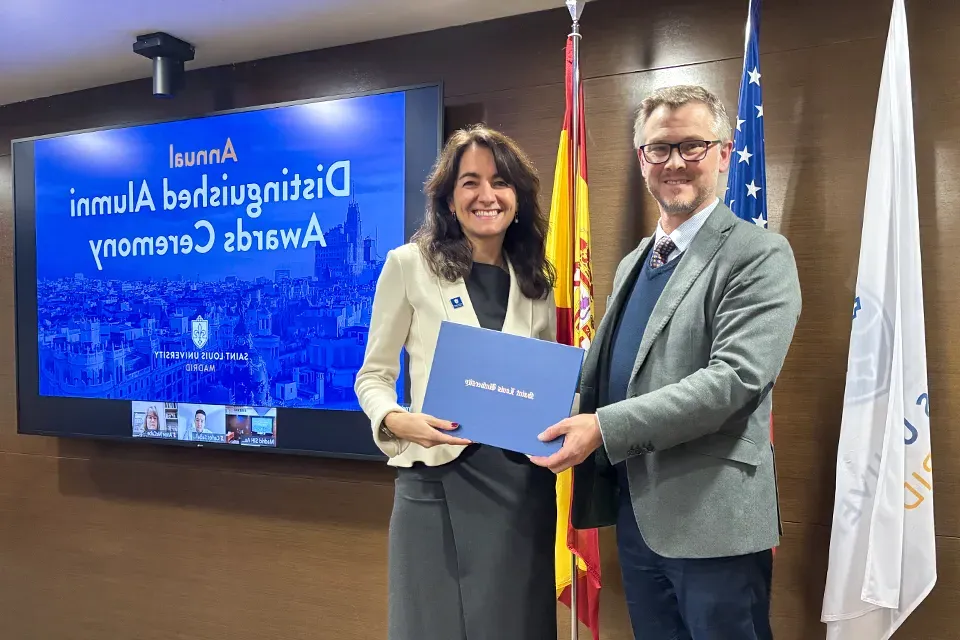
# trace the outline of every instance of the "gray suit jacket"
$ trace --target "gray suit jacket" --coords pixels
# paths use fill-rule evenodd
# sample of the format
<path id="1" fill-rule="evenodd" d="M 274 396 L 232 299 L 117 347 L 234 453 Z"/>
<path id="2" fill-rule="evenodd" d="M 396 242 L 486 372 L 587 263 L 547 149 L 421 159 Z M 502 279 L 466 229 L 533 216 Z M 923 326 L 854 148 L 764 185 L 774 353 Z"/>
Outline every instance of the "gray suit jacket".
<path id="1" fill-rule="evenodd" d="M 647 545 L 661 556 L 689 558 L 737 555 L 772 548 L 779 543 L 780 527 L 774 457 L 770 437 L 772 390 L 786 356 L 801 309 L 801 294 L 794 256 L 786 238 L 739 219 L 726 207 L 719 203 L 687 249 L 653 310 L 638 350 L 626 400 L 601 407 L 615 325 L 651 244 L 649 237 L 620 262 L 615 278 L 612 298 L 585 360 L 580 389 L 580 412 L 597 412 L 605 445 L 574 470 L 573 527 L 588 528 L 615 525 L 618 507 L 616 464 L 625 461 L 634 514 Z"/>

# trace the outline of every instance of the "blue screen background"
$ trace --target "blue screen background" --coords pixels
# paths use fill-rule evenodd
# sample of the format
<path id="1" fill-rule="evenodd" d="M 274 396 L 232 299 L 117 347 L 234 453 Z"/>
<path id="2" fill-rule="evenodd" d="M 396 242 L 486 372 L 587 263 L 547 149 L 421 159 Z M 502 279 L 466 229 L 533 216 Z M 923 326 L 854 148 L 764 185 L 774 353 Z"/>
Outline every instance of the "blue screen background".
<path id="1" fill-rule="evenodd" d="M 323 409 L 359 410 L 352 385 L 363 358 L 375 285 L 387 251 L 404 243 L 404 94 L 399 92 L 213 116 L 208 118 L 78 134 L 36 141 L 35 148 L 39 371 L 40 395 Z M 336 197 L 323 184 L 323 198 L 262 203 L 259 217 L 248 215 L 247 203 L 237 206 L 164 207 L 164 178 L 171 193 L 200 188 L 205 175 L 208 187 L 257 185 L 319 177 L 332 165 L 349 161 L 349 182 L 342 168 L 330 177 L 334 188 L 350 192 Z M 238 158 L 218 165 L 170 167 L 172 154 L 224 147 L 228 137 Z M 238 220 L 244 232 L 275 230 L 280 248 L 259 250 L 255 236 L 248 251 L 238 251 L 227 235 L 238 233 Z M 177 237 L 187 235 L 195 246 L 208 244 L 211 227 L 215 235 L 207 253 L 171 251 Z M 157 210 L 129 211 L 130 181 L 135 204 L 145 183 Z M 89 211 L 92 198 L 109 196 L 111 213 L 71 216 L 71 211 Z M 326 246 L 314 242 L 302 247 L 314 214 Z M 298 245 L 283 246 L 281 229 L 291 234 L 300 229 Z M 137 237 L 141 253 L 152 245 L 153 255 L 132 255 Z M 166 237 L 167 253 L 159 256 L 160 237 Z"/>

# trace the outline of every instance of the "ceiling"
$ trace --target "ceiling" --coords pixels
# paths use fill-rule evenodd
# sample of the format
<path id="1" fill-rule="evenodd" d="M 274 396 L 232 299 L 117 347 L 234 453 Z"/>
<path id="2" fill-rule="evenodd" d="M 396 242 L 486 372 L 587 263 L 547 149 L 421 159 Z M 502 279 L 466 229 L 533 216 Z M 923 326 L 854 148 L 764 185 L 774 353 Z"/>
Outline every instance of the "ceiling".
<path id="1" fill-rule="evenodd" d="M 196 59 L 186 69 L 208 67 L 436 29 L 564 6 L 564 0 L 165 0 L 156 3 L 139 0 L 0 0 L 0 105 L 152 76 L 152 61 L 131 52 L 137 35 L 163 30 L 196 46 Z"/>

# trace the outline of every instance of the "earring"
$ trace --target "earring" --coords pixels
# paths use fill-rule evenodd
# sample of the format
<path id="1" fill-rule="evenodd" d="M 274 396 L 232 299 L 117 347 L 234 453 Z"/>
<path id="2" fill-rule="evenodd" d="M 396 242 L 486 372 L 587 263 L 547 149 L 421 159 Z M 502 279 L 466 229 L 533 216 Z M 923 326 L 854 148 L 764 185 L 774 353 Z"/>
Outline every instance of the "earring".
<path id="1" fill-rule="evenodd" d="M 515 215 L 514 221 L 513 222 L 514 224 L 518 224 L 519 222 L 519 215 Z"/>

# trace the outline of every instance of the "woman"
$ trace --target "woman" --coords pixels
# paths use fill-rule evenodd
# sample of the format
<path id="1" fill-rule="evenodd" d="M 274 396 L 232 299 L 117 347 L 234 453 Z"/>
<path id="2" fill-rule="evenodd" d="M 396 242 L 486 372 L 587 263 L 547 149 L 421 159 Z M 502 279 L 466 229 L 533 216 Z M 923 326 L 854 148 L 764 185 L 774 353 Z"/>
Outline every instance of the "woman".
<path id="1" fill-rule="evenodd" d="M 160 432 L 159 421 L 159 417 L 158 412 L 155 406 L 150 406 L 146 411 L 145 415 L 144 430 L 146 432 Z"/>
<path id="2" fill-rule="evenodd" d="M 525 455 L 471 443 L 455 436 L 456 417 L 419 414 L 441 322 L 445 320 L 552 341 L 556 338 L 553 271 L 544 255 L 548 223 L 538 204 L 539 180 L 530 162 L 513 140 L 483 125 L 458 131 L 448 140 L 425 186 L 428 202 L 426 217 L 413 242 L 389 252 L 377 284 L 365 360 L 354 385 L 361 405 L 372 423 L 374 440 L 398 470 L 389 541 L 389 640 L 555 640 L 557 634 L 554 568 L 554 546 L 556 519 L 555 476 L 547 469 L 534 466 Z M 412 393 L 410 412 L 396 403 L 401 347 L 408 351 Z"/>

